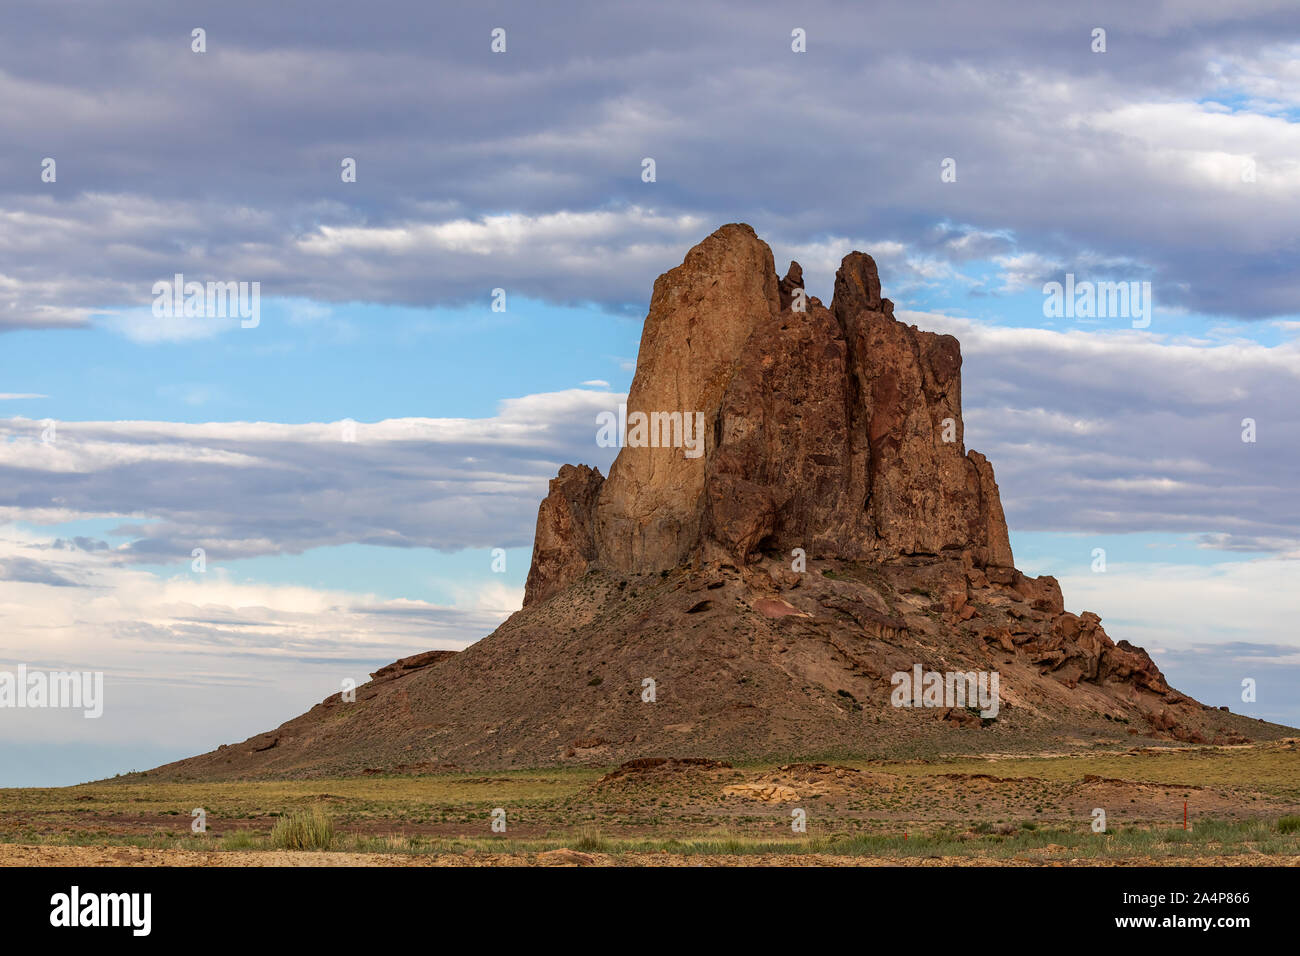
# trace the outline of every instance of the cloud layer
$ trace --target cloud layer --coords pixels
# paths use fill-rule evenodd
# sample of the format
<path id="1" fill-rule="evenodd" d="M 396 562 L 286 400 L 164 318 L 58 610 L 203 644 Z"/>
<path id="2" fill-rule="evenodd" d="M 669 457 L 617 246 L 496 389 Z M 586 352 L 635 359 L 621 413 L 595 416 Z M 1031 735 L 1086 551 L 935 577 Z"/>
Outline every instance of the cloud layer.
<path id="1" fill-rule="evenodd" d="M 417 2 L 375 2 L 364 17 L 315 17 L 294 3 L 269 7 L 240 0 L 203 12 L 209 52 L 190 52 L 191 16 L 128 0 L 112 12 L 42 6 L 15 12 L 0 40 L 0 255 L 0 327 L 79 325 L 99 309 L 147 305 L 152 282 L 179 270 L 202 278 L 263 281 L 266 295 L 444 305 L 504 287 L 536 298 L 622 307 L 643 301 L 651 278 L 702 235 L 725 221 L 746 220 L 775 242 L 779 256 L 839 237 L 905 248 L 917 282 L 980 255 L 1032 257 L 1080 269 L 1095 261 L 1121 262 L 1130 278 L 1152 278 L 1161 303 L 1247 318 L 1294 312 L 1300 288 L 1294 225 L 1300 211 L 1300 87 L 1294 69 L 1300 18 L 1285 2 L 1136 9 L 1120 0 L 1092 5 L 1087 20 L 1028 2 L 934 13 L 918 4 L 744 3 L 581 6 L 581 17 L 520 5 L 435 10 Z M 507 52 L 489 52 L 489 31 L 507 28 Z M 790 52 L 792 28 L 807 30 L 808 53 Z M 956 159 L 957 182 L 940 183 L 940 161 Z M 341 182 L 343 158 L 357 160 L 358 182 Z M 57 182 L 40 182 L 40 162 L 56 159 Z M 1095 26 L 1107 29 L 1107 52 L 1090 51 Z M 642 158 L 656 159 L 657 182 L 642 182 Z"/>
<path id="2" fill-rule="evenodd" d="M 560 463 L 581 462 L 607 468 L 613 452 L 596 446 L 596 414 L 616 408 L 624 396 L 595 386 L 505 400 L 496 416 L 483 419 L 404 419 L 348 424 L 86 422 L 58 423 L 48 444 L 42 421 L 0 420 L 0 519 L 47 522 L 117 516 L 130 542 L 104 555 L 115 563 L 185 563 L 196 546 L 218 561 L 352 543 L 445 550 L 530 546 L 538 502 Z M 899 312 L 906 321 L 957 335 L 964 345 L 967 444 L 988 454 L 996 469 L 1010 525 L 1015 531 L 1175 532 L 1204 534 L 1207 547 L 1300 555 L 1300 506 L 1294 496 L 1294 462 L 1300 436 L 1293 400 L 1300 391 L 1300 341 L 1276 345 L 1174 341 L 1148 333 L 1003 328 L 941 315 Z M 4 565 L 10 579 L 41 574 L 28 566 Z"/>
<path id="3" fill-rule="evenodd" d="M 1215 547 L 1300 554 L 1300 504 L 1295 497 L 1296 449 L 1300 447 L 1300 421 L 1294 411 L 1300 388 L 1300 341 L 1267 347 L 1250 342 L 1190 343 L 1138 332 L 1092 332 L 1002 328 L 950 317 L 900 312 L 901 318 L 956 335 L 963 344 L 966 443 L 986 453 L 995 467 L 1010 525 L 1017 530 L 1117 532 L 1199 532 Z"/>
<path id="4" fill-rule="evenodd" d="M 44 423 L 20 419 L 0 420 L 0 519 L 50 523 L 95 517 L 122 517 L 118 532 L 134 539 L 108 556 L 121 563 L 189 562 L 192 548 L 203 547 L 211 561 L 300 552 L 315 547 L 353 543 L 454 551 L 471 547 L 530 547 L 537 506 L 560 463 L 577 458 L 607 466 L 611 452 L 595 446 L 597 412 L 618 408 L 622 394 L 575 389 L 503 401 L 498 416 L 487 419 L 399 419 L 373 423 L 342 422 L 295 425 L 263 423 L 76 422 L 55 424 L 53 441 L 43 443 Z"/>

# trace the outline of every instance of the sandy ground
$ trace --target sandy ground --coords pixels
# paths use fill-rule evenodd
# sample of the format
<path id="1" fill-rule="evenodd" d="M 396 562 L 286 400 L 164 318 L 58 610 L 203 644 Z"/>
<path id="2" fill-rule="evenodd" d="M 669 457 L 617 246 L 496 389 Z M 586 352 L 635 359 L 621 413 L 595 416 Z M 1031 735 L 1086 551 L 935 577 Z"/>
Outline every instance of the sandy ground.
<path id="1" fill-rule="evenodd" d="M 852 857 L 833 855 L 677 855 L 666 853 L 625 854 L 618 857 L 561 850 L 548 853 L 491 854 L 479 853 L 424 855 L 273 851 L 236 851 L 208 852 L 174 849 L 163 850 L 126 847 L 35 846 L 18 844 L 0 844 L 0 866 L 144 867 L 165 866 L 247 867 L 252 866 L 551 866 L 593 865 L 598 866 L 817 866 L 1142 866 L 1157 862 L 1162 866 L 1252 866 L 1267 865 L 1300 866 L 1300 856 L 1268 856 L 1260 853 L 1223 857 L 1191 857 L 1154 861 L 1143 858 L 1103 861 L 1070 859 L 1063 854 L 1040 850 L 1007 860 L 974 859 L 965 857 L 899 858 Z"/>

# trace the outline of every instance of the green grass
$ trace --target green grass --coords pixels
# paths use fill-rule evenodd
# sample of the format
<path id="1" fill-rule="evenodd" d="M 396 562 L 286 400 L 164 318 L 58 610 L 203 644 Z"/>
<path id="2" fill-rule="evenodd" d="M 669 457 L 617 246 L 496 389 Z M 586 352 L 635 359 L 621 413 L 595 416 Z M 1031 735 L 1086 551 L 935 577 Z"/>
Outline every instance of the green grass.
<path id="1" fill-rule="evenodd" d="M 259 838 L 258 835 L 248 830 L 238 830 L 220 838 L 220 849 L 230 851 L 237 851 L 261 849 L 265 848 L 268 842 L 267 838 Z"/>

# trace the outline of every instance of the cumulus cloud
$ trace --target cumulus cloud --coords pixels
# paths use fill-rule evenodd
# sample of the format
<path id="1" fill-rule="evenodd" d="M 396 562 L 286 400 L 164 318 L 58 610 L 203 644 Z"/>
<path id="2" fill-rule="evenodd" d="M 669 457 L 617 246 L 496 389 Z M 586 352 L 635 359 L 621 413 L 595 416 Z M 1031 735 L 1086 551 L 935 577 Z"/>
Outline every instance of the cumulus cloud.
<path id="1" fill-rule="evenodd" d="M 802 249 L 813 262 L 812 287 L 821 294 L 822 250 L 840 236 L 898 251 L 900 282 L 960 278 L 960 263 L 1005 257 L 1012 289 L 1036 262 L 1124 261 L 1155 282 L 1158 302 L 1241 317 L 1290 314 L 1300 293 L 1292 239 L 1300 203 L 1300 125 L 1294 124 L 1296 17 L 1281 4 L 1141 10 L 1118 0 L 1094 8 L 1112 37 L 1109 53 L 1090 53 L 1090 27 L 1029 2 L 946 12 L 941 23 L 917 4 L 804 5 L 809 54 L 792 54 L 781 4 L 698 4 L 614 5 L 562 23 L 544 8 L 511 10 L 509 53 L 491 56 L 481 19 L 471 10 L 434 11 L 417 2 L 378 3 L 373 29 L 322 17 L 306 28 L 297 14 L 234 1 L 211 13 L 209 53 L 190 54 L 187 30 L 131 10 L 139 1 L 116 5 L 121 21 L 35 8 L 17 13 L 0 39 L 0 255 L 0 328 L 88 324 L 97 312 L 145 306 L 151 282 L 180 270 L 201 279 L 263 281 L 264 293 L 329 302 L 454 303 L 496 287 L 557 302 L 595 301 L 613 309 L 643 302 L 650 280 L 702 235 L 725 221 L 748 220 L 786 256 Z M 59 163 L 57 183 L 41 183 L 29 143 Z M 76 60 L 50 54 L 50 36 L 82 51 Z M 940 183 L 939 162 L 956 159 L 957 182 Z M 342 158 L 358 161 L 357 183 L 340 181 Z M 657 160 L 656 182 L 641 181 L 642 158 Z M 148 323 L 126 319 L 124 328 L 148 336 Z M 1253 163 L 1254 182 L 1242 182 L 1243 162 Z"/>

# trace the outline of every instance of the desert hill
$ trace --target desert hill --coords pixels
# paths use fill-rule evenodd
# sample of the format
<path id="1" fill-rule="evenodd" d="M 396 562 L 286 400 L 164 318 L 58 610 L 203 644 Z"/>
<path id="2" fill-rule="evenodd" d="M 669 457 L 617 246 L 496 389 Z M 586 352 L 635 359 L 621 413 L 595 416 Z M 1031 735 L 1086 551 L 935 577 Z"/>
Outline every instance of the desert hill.
<path id="1" fill-rule="evenodd" d="M 607 476 L 583 465 L 564 465 L 541 504 L 524 606 L 491 634 L 461 653 L 429 652 L 386 666 L 347 703 L 338 694 L 272 732 L 149 772 L 150 778 L 209 779 L 616 762 L 642 756 L 713 758 L 899 757 L 968 752 L 1021 752 L 1166 741 L 1224 744 L 1278 738 L 1293 731 L 1202 705 L 1171 688 L 1146 651 L 1107 636 L 1097 615 L 1067 613 L 1056 579 L 1016 571 L 991 463 L 963 443 L 959 342 L 895 320 L 871 257 L 855 251 L 843 259 L 829 307 L 805 293 L 798 264 L 778 279 L 771 251 L 747 225 L 733 223 L 709 236 L 655 283 L 627 406 L 626 440 Z M 973 705 L 896 706 L 893 674 L 996 673 L 999 683 L 997 713 Z"/>

